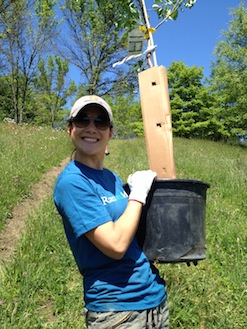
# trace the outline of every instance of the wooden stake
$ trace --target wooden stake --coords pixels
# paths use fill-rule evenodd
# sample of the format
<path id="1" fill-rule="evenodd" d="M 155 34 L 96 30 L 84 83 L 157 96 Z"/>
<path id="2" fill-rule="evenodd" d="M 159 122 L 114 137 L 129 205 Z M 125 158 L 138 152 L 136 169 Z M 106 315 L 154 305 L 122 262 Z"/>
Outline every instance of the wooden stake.
<path id="1" fill-rule="evenodd" d="M 149 166 L 151 170 L 155 171 L 160 179 L 165 178 L 176 178 L 176 173 L 173 148 L 172 131 L 172 125 L 167 76 L 165 66 L 154 66 L 138 74 L 140 93 L 143 120 L 144 124 L 144 130 L 149 163 Z"/>

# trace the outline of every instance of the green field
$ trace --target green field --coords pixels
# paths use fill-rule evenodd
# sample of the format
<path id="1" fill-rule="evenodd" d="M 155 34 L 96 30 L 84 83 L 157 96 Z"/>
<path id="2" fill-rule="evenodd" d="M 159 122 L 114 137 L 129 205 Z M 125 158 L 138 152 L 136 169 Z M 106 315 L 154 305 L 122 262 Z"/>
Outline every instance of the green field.
<path id="1" fill-rule="evenodd" d="M 207 192 L 206 227 L 207 255 L 206 260 L 200 261 L 197 266 L 192 265 L 188 267 L 185 263 L 158 265 L 161 273 L 166 278 L 170 313 L 170 328 L 199 329 L 238 329 L 247 327 L 247 274 L 246 270 L 247 258 L 247 149 L 208 141 L 181 139 L 175 138 L 174 143 L 175 159 L 178 178 L 188 178 L 201 180 L 211 185 Z M 83 305 L 83 296 L 81 280 L 65 237 L 61 221 L 54 207 L 51 192 L 27 218 L 26 226 L 16 251 L 8 261 L 0 262 L 0 328 L 60 328 L 67 329 L 84 328 Z M 70 155 L 72 148 L 66 132 L 4 124 L 0 124 L 0 166 L 1 170 L 0 183 L 1 198 L 0 203 L 0 226 L 2 231 L 6 224 L 11 222 L 12 211 L 22 198 L 29 198 L 32 185 L 40 180 L 44 173 Z M 106 157 L 105 165 L 119 174 L 125 183 L 129 174 L 134 171 L 148 168 L 148 164 L 144 139 L 122 140 L 114 139 L 109 143 L 110 156 Z"/>

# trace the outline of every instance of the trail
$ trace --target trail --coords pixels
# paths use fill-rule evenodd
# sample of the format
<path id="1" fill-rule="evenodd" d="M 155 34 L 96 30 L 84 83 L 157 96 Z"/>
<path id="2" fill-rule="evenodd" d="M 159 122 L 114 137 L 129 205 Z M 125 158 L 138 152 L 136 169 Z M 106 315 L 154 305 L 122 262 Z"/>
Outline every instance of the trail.
<path id="1" fill-rule="evenodd" d="M 9 260 L 14 254 L 16 250 L 21 237 L 21 235 L 25 228 L 26 219 L 31 212 L 35 210 L 42 201 L 48 195 L 52 193 L 55 179 L 69 161 L 69 158 L 66 158 L 57 166 L 52 167 L 47 173 L 45 173 L 41 180 L 32 187 L 30 197 L 24 199 L 14 208 L 11 219 L 9 219 L 4 229 L 0 233 L 0 265 L 5 262 Z"/>

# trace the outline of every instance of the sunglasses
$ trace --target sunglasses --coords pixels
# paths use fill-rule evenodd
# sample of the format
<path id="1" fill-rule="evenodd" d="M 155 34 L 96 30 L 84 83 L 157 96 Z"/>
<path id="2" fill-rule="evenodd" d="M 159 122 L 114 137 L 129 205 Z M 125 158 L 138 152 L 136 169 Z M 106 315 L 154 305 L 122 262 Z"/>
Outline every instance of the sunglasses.
<path id="1" fill-rule="evenodd" d="M 96 128 L 100 130 L 104 130 L 108 129 L 111 125 L 109 119 L 105 116 L 97 116 L 93 118 L 91 118 L 87 115 L 76 118 L 73 118 L 72 121 L 76 127 L 80 128 L 84 128 L 90 125 L 91 122 L 93 122 Z"/>

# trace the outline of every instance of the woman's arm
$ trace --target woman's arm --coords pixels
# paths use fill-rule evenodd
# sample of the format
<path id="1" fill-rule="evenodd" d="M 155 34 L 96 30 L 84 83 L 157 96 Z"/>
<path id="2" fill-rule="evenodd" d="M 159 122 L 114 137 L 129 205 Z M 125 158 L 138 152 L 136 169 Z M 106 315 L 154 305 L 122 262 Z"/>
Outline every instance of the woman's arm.
<path id="1" fill-rule="evenodd" d="M 118 260 L 122 258 L 126 252 L 135 235 L 137 230 L 142 209 L 142 203 L 137 201 L 130 200 L 126 209 L 122 216 L 115 222 L 111 221 L 101 225 L 85 234 L 88 239 L 103 253 L 107 256 L 114 259 Z"/>
<path id="2" fill-rule="evenodd" d="M 141 215 L 142 207 L 146 203 L 146 198 L 156 175 L 156 173 L 150 170 L 145 171 L 139 171 L 129 176 L 128 181 L 131 190 L 127 207 L 123 214 L 116 222 L 110 221 L 99 226 L 85 234 L 88 239 L 102 252 L 109 257 L 118 260 L 124 256 L 136 233 Z"/>

